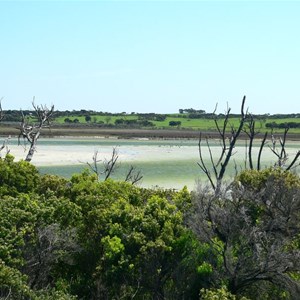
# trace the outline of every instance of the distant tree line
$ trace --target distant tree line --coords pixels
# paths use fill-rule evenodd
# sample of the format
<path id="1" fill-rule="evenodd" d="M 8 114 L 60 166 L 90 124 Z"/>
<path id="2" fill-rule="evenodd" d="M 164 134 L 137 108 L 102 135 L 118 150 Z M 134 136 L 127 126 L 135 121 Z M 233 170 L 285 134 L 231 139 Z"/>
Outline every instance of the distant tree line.
<path id="1" fill-rule="evenodd" d="M 281 129 L 288 128 L 300 128 L 300 123 L 294 122 L 277 123 L 275 122 L 270 122 L 265 124 L 266 128 L 277 128 Z"/>
<path id="2" fill-rule="evenodd" d="M 142 114 L 137 114 L 139 119 L 143 120 L 144 118 L 144 120 L 161 121 L 165 121 L 165 120 L 167 116 L 166 114 L 162 114 L 148 113 L 144 113 Z"/>
<path id="3" fill-rule="evenodd" d="M 146 119 L 138 120 L 140 119 L 117 119 L 115 120 L 115 124 L 116 126 L 127 127 L 151 127 L 155 126 L 153 122 L 151 122 Z"/>
<path id="4" fill-rule="evenodd" d="M 179 109 L 179 113 L 182 114 L 204 114 L 206 113 L 205 110 L 198 110 L 191 108 L 187 109 Z"/>
<path id="5" fill-rule="evenodd" d="M 106 112 L 100 111 L 86 110 L 83 109 L 79 110 L 73 110 L 55 111 L 55 117 L 65 117 L 65 123 L 79 123 L 78 117 L 85 117 L 86 122 L 95 122 L 95 116 L 118 116 L 123 117 L 127 115 L 135 115 L 138 119 L 142 120 L 157 121 L 165 121 L 168 115 L 169 114 L 147 113 L 142 113 L 132 112 L 129 114 L 125 112 L 117 113 Z M 189 108 L 190 109 L 179 109 L 180 117 L 194 119 L 199 119 L 203 118 L 212 119 L 217 115 L 214 113 L 206 113 L 205 110 Z M 300 113 L 293 113 L 291 114 L 276 114 L 272 115 L 268 114 L 261 114 L 253 115 L 256 119 L 261 120 L 272 119 L 295 118 L 295 119 L 300 118 Z M 19 122 L 21 119 L 20 114 L 20 110 L 3 110 L 5 117 L 4 122 Z M 28 115 L 34 111 L 32 110 L 22 110 L 25 115 Z M 234 114 L 230 113 L 230 117 L 234 118 L 239 117 L 239 114 Z M 217 116 L 220 118 L 224 118 L 226 114 L 220 113 Z"/>

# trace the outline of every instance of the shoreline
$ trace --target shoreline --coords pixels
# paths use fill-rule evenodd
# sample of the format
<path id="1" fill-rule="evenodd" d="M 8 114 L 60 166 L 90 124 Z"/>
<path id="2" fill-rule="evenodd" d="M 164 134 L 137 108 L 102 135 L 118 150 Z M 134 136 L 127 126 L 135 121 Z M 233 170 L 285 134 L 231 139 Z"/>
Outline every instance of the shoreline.
<path id="1" fill-rule="evenodd" d="M 50 130 L 44 129 L 41 134 L 41 138 L 99 138 L 134 139 L 160 139 L 174 139 L 199 140 L 200 132 L 204 140 L 206 138 L 211 139 L 218 139 L 220 136 L 217 131 L 205 131 L 185 129 L 144 129 L 122 128 L 106 128 L 84 127 L 83 126 L 77 127 L 62 127 L 54 125 Z M 0 135 L 1 139 L 11 136 L 15 138 L 18 137 L 19 131 L 15 126 L 6 126 L 2 124 L 0 126 Z M 287 140 L 294 141 L 300 141 L 300 134 L 296 133 L 288 133 Z M 263 137 L 264 133 L 258 133 L 255 139 L 260 139 Z M 248 139 L 246 134 L 242 133 L 239 139 Z M 282 133 L 274 133 L 275 136 L 282 136 Z"/>

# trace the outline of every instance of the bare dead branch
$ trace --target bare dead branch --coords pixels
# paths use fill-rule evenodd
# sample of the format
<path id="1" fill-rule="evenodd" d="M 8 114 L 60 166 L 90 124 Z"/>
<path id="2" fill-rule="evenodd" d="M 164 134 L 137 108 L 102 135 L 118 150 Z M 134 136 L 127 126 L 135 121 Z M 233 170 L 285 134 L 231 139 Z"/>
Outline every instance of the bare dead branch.
<path id="1" fill-rule="evenodd" d="M 202 140 L 202 136 L 201 133 L 200 133 L 198 145 L 198 149 L 199 153 L 200 162 L 197 163 L 198 165 L 205 174 L 207 177 L 213 189 L 215 190 L 215 185 L 209 170 L 206 166 L 206 162 L 205 164 L 202 153 L 202 148 L 201 144 Z"/>
<path id="2" fill-rule="evenodd" d="M 2 157 L 1 151 L 5 148 L 6 148 L 6 150 L 5 157 L 8 153 L 9 155 L 10 150 L 8 146 L 9 140 L 10 140 L 10 136 L 4 140 L 3 143 L 0 147 L 0 157 Z"/>
<path id="3" fill-rule="evenodd" d="M 242 101 L 241 110 L 241 119 L 239 125 L 239 126 L 232 136 L 229 146 L 228 151 L 226 154 L 225 159 L 223 163 L 221 163 L 221 168 L 217 179 L 218 185 L 220 184 L 222 180 L 229 162 L 232 156 L 234 147 L 235 147 L 236 142 L 242 130 L 246 119 L 246 115 L 244 111 L 245 102 L 246 100 L 246 96 L 244 96 Z"/>
<path id="4" fill-rule="evenodd" d="M 260 147 L 258 155 L 257 166 L 257 170 L 260 170 L 261 166 L 261 157 L 264 146 L 265 146 L 268 133 L 266 132 L 264 135 L 264 136 L 260 145 Z"/>
<path id="5" fill-rule="evenodd" d="M 116 147 L 114 147 L 112 151 L 110 159 L 104 158 L 104 160 L 99 159 L 99 151 L 97 150 L 95 151 L 93 156 L 92 158 L 92 162 L 86 162 L 91 171 L 97 175 L 97 179 L 100 180 L 100 179 L 103 174 L 103 179 L 104 181 L 108 179 L 113 173 L 115 170 L 117 166 L 117 161 L 119 157 L 118 155 L 118 151 Z M 102 167 L 100 166 L 100 162 L 102 162 Z"/>
<path id="6" fill-rule="evenodd" d="M 25 143 L 29 143 L 29 150 L 25 159 L 27 161 L 31 161 L 34 153 L 36 150 L 36 145 L 39 138 L 41 134 L 41 131 L 45 128 L 50 128 L 50 123 L 54 113 L 54 106 L 53 104 L 49 110 L 46 106 L 40 105 L 35 105 L 34 101 L 33 99 L 32 105 L 34 109 L 34 113 L 27 116 L 24 115 L 23 111 L 21 111 L 21 121 L 19 129 L 20 131 L 18 138 L 19 144 L 21 139 L 23 139 Z"/>
<path id="7" fill-rule="evenodd" d="M 275 135 L 272 133 L 271 141 L 272 145 L 270 147 L 271 152 L 277 157 L 277 161 L 274 166 L 277 166 L 281 168 L 285 168 L 286 170 L 290 170 L 295 167 L 295 165 L 298 160 L 300 156 L 299 151 L 296 153 L 294 157 L 289 164 L 287 163 L 289 159 L 289 155 L 286 151 L 286 144 L 287 136 L 289 129 L 287 126 L 284 131 L 283 136 L 276 139 Z M 277 147 L 278 141 L 279 143 L 280 147 Z"/>
<path id="8" fill-rule="evenodd" d="M 297 161 L 300 156 L 300 149 L 296 154 L 294 158 L 290 164 L 291 165 L 287 166 L 286 170 L 288 171 L 292 169 L 294 165 Z"/>
<path id="9" fill-rule="evenodd" d="M 144 175 L 142 175 L 140 170 L 137 171 L 135 167 L 134 166 L 130 166 L 130 168 L 126 176 L 125 181 L 126 182 L 131 182 L 132 184 L 133 185 L 140 181 L 141 179 L 142 181 L 143 176 Z"/>
<path id="10" fill-rule="evenodd" d="M 230 114 L 231 109 L 227 105 L 227 108 L 222 126 L 220 126 L 218 122 L 217 117 L 214 118 L 214 122 L 218 133 L 220 138 L 221 148 L 221 153 L 218 158 L 216 164 L 207 138 L 206 140 L 206 146 L 209 152 L 211 167 L 215 176 L 215 183 L 209 170 L 203 158 L 201 147 L 202 147 L 201 142 L 202 138 L 200 133 L 199 143 L 198 144 L 200 161 L 198 164 L 201 169 L 207 177 L 212 187 L 217 192 L 219 188 L 229 162 L 231 158 L 234 154 L 233 150 L 234 150 L 236 142 L 244 126 L 248 112 L 245 112 L 244 109 L 246 98 L 244 95 L 241 106 L 241 117 L 239 125 L 237 129 L 232 126 L 230 127 L 231 135 L 229 142 L 226 136 L 228 129 Z"/>
<path id="11" fill-rule="evenodd" d="M 114 146 L 111 157 L 109 160 L 105 160 L 103 163 L 104 167 L 104 171 L 103 173 L 105 177 L 104 180 L 107 180 L 115 170 L 116 164 L 119 157 L 118 154 L 117 148 L 115 147 Z"/>
<path id="12" fill-rule="evenodd" d="M 98 155 L 99 153 L 97 149 L 94 153 L 93 157 L 92 158 L 92 163 L 87 162 L 87 164 L 92 171 L 97 175 L 98 181 L 101 173 L 101 171 L 100 173 L 98 165 L 100 161 L 101 162 L 102 161 L 98 159 Z"/>
<path id="13" fill-rule="evenodd" d="M 253 163 L 252 152 L 253 144 L 255 137 L 259 132 L 256 132 L 255 129 L 255 121 L 252 115 L 248 116 L 250 117 L 248 124 L 247 129 L 245 127 L 244 131 L 248 137 L 249 139 L 248 156 L 249 164 L 249 168 L 251 169 L 255 168 L 253 167 Z"/>

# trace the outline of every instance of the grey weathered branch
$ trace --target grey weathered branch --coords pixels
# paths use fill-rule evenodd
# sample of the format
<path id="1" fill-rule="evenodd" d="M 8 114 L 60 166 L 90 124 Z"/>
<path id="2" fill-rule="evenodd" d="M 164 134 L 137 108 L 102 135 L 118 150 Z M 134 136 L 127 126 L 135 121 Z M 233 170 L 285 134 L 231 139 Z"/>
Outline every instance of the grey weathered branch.
<path id="1" fill-rule="evenodd" d="M 286 127 L 283 134 L 283 137 L 276 138 L 274 134 L 272 132 L 272 147 L 270 147 L 270 149 L 275 156 L 277 157 L 277 161 L 275 165 L 286 170 L 290 170 L 293 168 L 298 166 L 299 165 L 295 165 L 298 160 L 300 156 L 300 150 L 298 150 L 294 157 L 288 165 L 289 157 L 289 156 L 286 150 L 286 145 L 287 135 L 290 127 Z M 279 150 L 277 147 L 278 141 L 279 143 Z"/>
<path id="2" fill-rule="evenodd" d="M 39 138 L 41 134 L 41 131 L 45 128 L 50 128 L 50 123 L 54 113 L 54 105 L 52 105 L 49 110 L 46 106 L 40 105 L 35 105 L 33 100 L 32 105 L 34 109 L 34 112 L 28 116 L 25 116 L 23 111 L 20 112 L 22 117 L 19 129 L 20 133 L 18 139 L 20 145 L 21 138 L 29 143 L 29 150 L 25 159 L 25 161 L 31 161 L 36 150 L 36 145 Z"/>
<path id="3" fill-rule="evenodd" d="M 118 154 L 117 148 L 115 147 L 114 146 L 111 157 L 109 160 L 104 160 L 103 164 L 104 166 L 104 180 L 107 180 L 115 170 L 117 161 L 119 157 Z"/>
<path id="4" fill-rule="evenodd" d="M 99 179 L 100 175 L 99 167 L 99 163 L 102 161 L 99 159 L 98 158 L 98 153 L 99 153 L 97 149 L 94 153 L 93 158 L 92 156 L 92 160 L 93 162 L 91 163 L 87 162 L 87 164 L 92 171 L 96 174 L 98 179 Z"/>
<path id="5" fill-rule="evenodd" d="M 102 160 L 98 158 L 99 152 L 98 150 L 94 152 L 93 158 L 92 159 L 92 163 L 87 162 L 87 164 L 92 171 L 97 175 L 98 180 L 100 179 L 103 174 L 104 178 L 104 181 L 108 179 L 113 173 L 115 170 L 117 166 L 117 162 L 119 157 L 118 155 L 118 151 L 116 147 L 114 147 L 110 158 L 108 159 L 105 158 L 102 162 Z M 101 161 L 102 163 L 102 167 L 98 166 Z"/>

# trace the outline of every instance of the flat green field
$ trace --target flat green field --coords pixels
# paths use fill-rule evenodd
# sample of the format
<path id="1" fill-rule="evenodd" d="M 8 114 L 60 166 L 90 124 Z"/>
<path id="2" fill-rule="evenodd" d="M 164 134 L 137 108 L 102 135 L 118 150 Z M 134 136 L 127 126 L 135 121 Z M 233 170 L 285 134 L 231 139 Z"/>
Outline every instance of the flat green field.
<path id="1" fill-rule="evenodd" d="M 155 121 L 150 119 L 149 121 L 155 125 L 152 127 L 146 127 L 153 129 L 166 129 L 179 128 L 192 130 L 209 131 L 215 131 L 216 127 L 214 121 L 214 120 L 203 117 L 204 118 L 195 119 L 184 117 L 178 114 L 174 114 L 172 115 L 168 115 L 164 121 Z M 110 126 L 115 125 L 115 121 L 118 119 L 129 120 L 138 120 L 138 115 L 92 115 L 90 120 L 88 123 L 85 119 L 85 116 L 69 116 L 62 116 L 55 119 L 55 123 L 60 124 L 64 124 L 67 117 L 72 121 L 78 118 L 79 124 L 84 124 L 97 125 L 102 124 L 102 126 Z M 266 124 L 274 122 L 278 124 L 292 122 L 300 124 L 300 118 L 282 118 L 278 119 L 270 118 L 265 119 L 256 121 L 256 129 L 262 132 L 269 131 L 271 129 L 266 127 Z M 230 118 L 229 123 L 229 130 L 231 125 L 237 127 L 239 123 L 239 118 Z M 300 128 L 291 128 L 289 132 L 291 133 L 300 134 Z M 177 121 L 181 122 L 180 126 L 170 126 L 169 123 L 171 121 Z M 283 132 L 283 129 L 275 128 L 273 132 Z M 218 122 L 219 122 L 220 126 L 225 119 L 220 118 Z"/>

